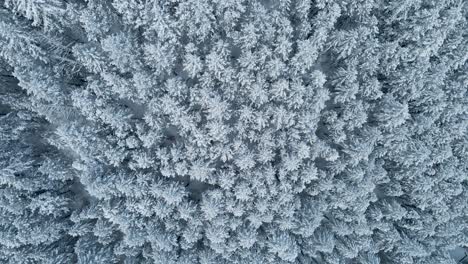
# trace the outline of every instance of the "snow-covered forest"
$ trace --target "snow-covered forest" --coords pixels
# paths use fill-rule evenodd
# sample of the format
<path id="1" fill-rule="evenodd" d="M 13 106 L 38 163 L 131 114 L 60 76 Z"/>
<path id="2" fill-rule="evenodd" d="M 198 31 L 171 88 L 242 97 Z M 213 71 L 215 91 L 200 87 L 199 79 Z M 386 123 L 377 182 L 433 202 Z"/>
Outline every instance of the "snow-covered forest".
<path id="1" fill-rule="evenodd" d="M 468 199 L 468 0 L 0 0 L 0 263 L 15 264 L 355 264 L 457 264 L 468 259 Z"/>

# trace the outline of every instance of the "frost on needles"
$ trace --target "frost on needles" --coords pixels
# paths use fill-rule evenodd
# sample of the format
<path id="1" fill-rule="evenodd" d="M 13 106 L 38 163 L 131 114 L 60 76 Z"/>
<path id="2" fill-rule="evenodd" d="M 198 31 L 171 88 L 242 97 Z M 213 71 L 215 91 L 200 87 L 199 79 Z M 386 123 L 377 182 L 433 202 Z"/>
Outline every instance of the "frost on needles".
<path id="1" fill-rule="evenodd" d="M 0 262 L 10 264 L 192 264 L 249 263 L 349 264 L 457 264 L 468 242 L 468 1 L 461 0 L 125 0 L 0 0 Z"/>

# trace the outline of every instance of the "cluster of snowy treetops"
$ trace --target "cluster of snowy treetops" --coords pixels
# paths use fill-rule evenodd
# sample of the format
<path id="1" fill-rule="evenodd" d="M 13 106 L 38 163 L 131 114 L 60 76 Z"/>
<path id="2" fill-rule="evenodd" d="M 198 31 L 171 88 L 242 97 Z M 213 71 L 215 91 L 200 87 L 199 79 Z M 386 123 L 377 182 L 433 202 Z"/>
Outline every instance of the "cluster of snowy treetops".
<path id="1" fill-rule="evenodd" d="M 218 264 L 227 263 L 378 264 L 444 264 L 457 263 L 450 255 L 451 249 L 468 246 L 468 0 L 0 0 L 0 262 L 10 264 L 116 264 Z"/>

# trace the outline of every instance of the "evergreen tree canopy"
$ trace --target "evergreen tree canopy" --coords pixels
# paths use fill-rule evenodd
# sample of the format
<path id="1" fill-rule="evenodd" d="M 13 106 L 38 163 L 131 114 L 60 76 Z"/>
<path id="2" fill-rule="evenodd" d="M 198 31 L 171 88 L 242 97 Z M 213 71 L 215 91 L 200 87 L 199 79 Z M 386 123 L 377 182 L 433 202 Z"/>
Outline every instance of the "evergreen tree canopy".
<path id="1" fill-rule="evenodd" d="M 468 248 L 468 1 L 460 0 L 157 0 L 0 0 L 0 262 L 11 264 L 73 263 L 88 264 L 201 264 L 238 263 L 396 264 L 457 263 Z"/>

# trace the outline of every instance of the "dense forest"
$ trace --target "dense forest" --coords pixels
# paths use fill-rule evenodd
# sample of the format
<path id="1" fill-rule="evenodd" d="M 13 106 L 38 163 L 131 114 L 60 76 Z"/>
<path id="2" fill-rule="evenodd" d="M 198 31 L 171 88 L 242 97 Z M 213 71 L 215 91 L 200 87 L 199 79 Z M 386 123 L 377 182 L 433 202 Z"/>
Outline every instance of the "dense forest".
<path id="1" fill-rule="evenodd" d="M 468 245 L 468 0 L 0 0 L 0 262 L 8 264 L 288 264 L 460 264 Z"/>

